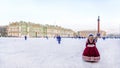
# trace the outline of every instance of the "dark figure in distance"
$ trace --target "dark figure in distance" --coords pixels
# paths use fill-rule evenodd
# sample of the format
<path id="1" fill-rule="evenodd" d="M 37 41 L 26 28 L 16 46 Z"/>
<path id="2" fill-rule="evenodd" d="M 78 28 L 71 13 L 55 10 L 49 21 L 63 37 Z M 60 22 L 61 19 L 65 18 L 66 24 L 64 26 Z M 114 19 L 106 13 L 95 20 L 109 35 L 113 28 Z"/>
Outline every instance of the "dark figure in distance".
<path id="1" fill-rule="evenodd" d="M 27 40 L 27 36 L 23 37 L 26 39 L 24 40 Z"/>
<path id="2" fill-rule="evenodd" d="M 59 45 L 61 42 L 61 38 L 60 35 L 56 37 Z"/>

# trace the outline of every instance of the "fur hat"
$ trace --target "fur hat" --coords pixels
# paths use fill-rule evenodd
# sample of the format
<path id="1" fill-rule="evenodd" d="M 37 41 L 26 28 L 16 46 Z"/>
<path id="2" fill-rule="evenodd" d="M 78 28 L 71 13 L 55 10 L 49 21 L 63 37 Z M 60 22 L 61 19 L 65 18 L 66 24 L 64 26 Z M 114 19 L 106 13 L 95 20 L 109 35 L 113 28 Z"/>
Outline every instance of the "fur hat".
<path id="1" fill-rule="evenodd" d="M 91 36 L 95 36 L 93 34 L 89 34 L 89 38 Z"/>

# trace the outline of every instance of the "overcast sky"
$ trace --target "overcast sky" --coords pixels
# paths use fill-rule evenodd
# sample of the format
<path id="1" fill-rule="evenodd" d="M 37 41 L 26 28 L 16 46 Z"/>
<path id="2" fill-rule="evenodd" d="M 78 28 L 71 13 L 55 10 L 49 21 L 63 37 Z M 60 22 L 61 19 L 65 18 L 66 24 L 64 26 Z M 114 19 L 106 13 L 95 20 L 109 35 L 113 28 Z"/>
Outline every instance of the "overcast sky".
<path id="1" fill-rule="evenodd" d="M 70 28 L 77 31 L 82 30 L 96 30 L 97 28 L 97 17 L 100 16 L 101 30 L 104 30 L 108 32 L 109 33 L 120 33 L 120 0 L 0 0 L 0 25 L 7 25 L 10 23 L 8 22 L 22 21 L 20 20 L 24 21 L 28 22 L 28 21 L 36 23 L 45 24 L 58 25 L 66 28 Z"/>

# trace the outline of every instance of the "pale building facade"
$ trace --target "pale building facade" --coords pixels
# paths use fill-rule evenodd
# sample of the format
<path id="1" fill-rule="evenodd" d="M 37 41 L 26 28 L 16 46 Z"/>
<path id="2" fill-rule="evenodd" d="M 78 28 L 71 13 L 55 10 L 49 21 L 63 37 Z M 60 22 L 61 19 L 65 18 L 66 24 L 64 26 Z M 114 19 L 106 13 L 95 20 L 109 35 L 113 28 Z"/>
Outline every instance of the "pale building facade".
<path id="1" fill-rule="evenodd" d="M 41 30 L 42 32 L 42 27 L 38 24 L 31 23 L 27 23 L 22 21 L 20 22 L 13 22 L 9 24 L 7 29 L 8 31 L 8 36 L 17 37 L 22 37 L 26 36 L 31 37 L 40 37 L 42 34 Z"/>
<path id="2" fill-rule="evenodd" d="M 60 26 L 47 25 L 46 24 L 47 32 L 47 36 L 50 37 L 54 37 L 58 35 L 60 35 L 62 37 L 73 37 L 75 32 L 73 30 L 60 27 Z"/>
<path id="3" fill-rule="evenodd" d="M 7 32 L 8 36 L 15 37 L 22 37 L 26 36 L 31 37 L 47 37 L 45 36 L 52 37 L 56 37 L 54 36 L 59 35 L 63 37 L 73 37 L 75 32 L 74 31 L 70 29 L 66 29 L 59 26 L 48 25 L 44 25 L 27 22 L 21 21 L 19 22 L 13 22 L 8 25 L 7 29 L 8 31 Z"/>
<path id="4" fill-rule="evenodd" d="M 92 34 L 96 35 L 97 33 L 97 31 L 93 30 L 86 30 L 82 31 L 78 31 L 78 35 L 82 37 L 88 37 L 88 35 L 92 33 Z M 101 37 L 102 37 L 106 36 L 106 32 L 104 31 L 100 31 L 100 33 Z"/>

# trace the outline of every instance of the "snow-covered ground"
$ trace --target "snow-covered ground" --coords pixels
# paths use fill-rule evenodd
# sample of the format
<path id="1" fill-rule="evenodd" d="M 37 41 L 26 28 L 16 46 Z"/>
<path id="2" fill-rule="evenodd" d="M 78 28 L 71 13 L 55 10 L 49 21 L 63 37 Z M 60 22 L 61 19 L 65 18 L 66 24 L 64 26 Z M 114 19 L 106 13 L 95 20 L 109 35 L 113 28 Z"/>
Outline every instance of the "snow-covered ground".
<path id="1" fill-rule="evenodd" d="M 97 47 L 100 53 L 101 57 L 100 61 L 95 63 L 87 62 L 83 61 L 82 58 L 82 54 L 85 47 L 85 45 L 86 39 L 62 39 L 62 43 L 60 44 L 57 43 L 56 39 L 51 39 L 53 38 L 46 40 L 48 39 L 36 38 L 27 38 L 29 39 L 25 41 L 24 38 L 0 38 L 0 68 L 120 68 L 120 40 L 118 39 L 107 39 L 105 40 L 99 39 L 97 43 Z"/>

